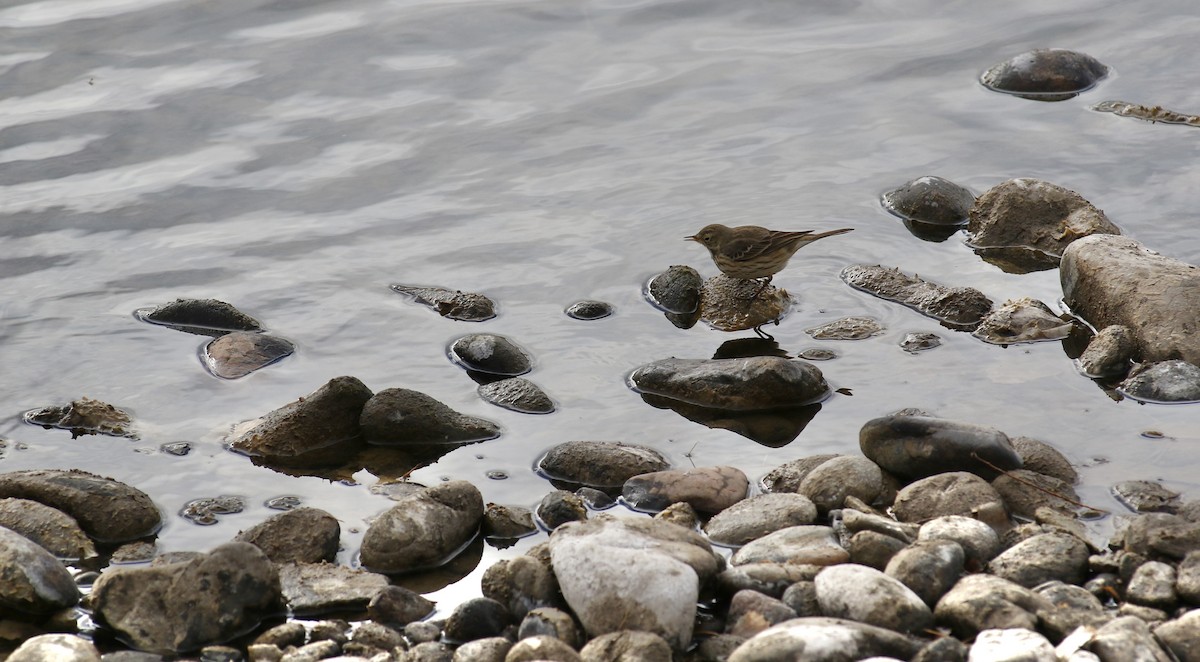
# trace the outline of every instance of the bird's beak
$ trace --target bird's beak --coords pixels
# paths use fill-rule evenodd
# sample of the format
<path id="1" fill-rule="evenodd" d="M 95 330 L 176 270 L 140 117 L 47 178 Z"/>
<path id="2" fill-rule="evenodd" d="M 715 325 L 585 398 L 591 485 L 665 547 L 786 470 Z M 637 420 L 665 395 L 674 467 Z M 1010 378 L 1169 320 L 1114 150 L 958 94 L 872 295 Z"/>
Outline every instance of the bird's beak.
<path id="1" fill-rule="evenodd" d="M 683 238 L 686 240 L 696 241 L 698 242 L 699 241 L 697 237 L 693 235 L 694 236 L 687 236 Z"/>

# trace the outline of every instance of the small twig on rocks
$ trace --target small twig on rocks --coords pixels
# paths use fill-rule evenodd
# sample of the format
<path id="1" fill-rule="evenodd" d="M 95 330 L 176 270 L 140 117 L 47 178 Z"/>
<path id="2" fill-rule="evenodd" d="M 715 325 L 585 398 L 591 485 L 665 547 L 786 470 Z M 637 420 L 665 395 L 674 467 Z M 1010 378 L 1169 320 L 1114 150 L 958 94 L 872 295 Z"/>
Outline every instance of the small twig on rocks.
<path id="1" fill-rule="evenodd" d="M 1018 482 L 1037 490 L 1060 499 L 1070 504 L 1083 508 L 1106 514 L 1111 514 L 1108 510 L 1091 506 L 1040 486 L 999 467 L 987 460 L 981 457 L 977 453 L 971 452 L 972 457 L 993 470 L 1006 476 Z"/>

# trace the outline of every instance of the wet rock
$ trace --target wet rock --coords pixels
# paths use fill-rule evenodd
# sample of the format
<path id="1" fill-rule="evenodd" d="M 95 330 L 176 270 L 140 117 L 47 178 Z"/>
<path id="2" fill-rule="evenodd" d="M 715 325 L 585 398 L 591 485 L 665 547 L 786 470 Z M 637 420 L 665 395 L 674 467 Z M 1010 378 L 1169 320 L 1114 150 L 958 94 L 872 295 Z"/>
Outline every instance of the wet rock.
<path id="1" fill-rule="evenodd" d="M 734 467 L 722 466 L 718 467 L 704 467 L 681 470 L 667 470 L 635 476 L 626 481 L 622 491 L 622 496 L 626 503 L 637 510 L 658 511 L 675 502 L 687 502 L 700 513 L 718 513 L 747 497 L 749 481 L 745 474 Z"/>
<path id="2" fill-rule="evenodd" d="M 197 525 L 208 526 L 216 524 L 219 520 L 218 515 L 242 513 L 246 504 L 244 498 L 234 495 L 223 495 L 216 497 L 193 499 L 186 503 L 180 511 L 179 515 Z"/>
<path id="3" fill-rule="evenodd" d="M 736 359 L 665 359 L 641 366 L 631 374 L 630 380 L 639 391 L 710 408 L 740 411 L 768 409 L 806 405 L 824 398 L 830 390 L 819 369 L 808 363 L 771 356 Z"/>
<path id="4" fill-rule="evenodd" d="M 808 497 L 798 494 L 761 494 L 738 502 L 719 512 L 703 526 L 711 541 L 724 545 L 740 546 L 767 534 L 791 526 L 813 524 L 817 517 L 817 508 Z"/>
<path id="5" fill-rule="evenodd" d="M 1041 621 L 1041 631 L 1055 641 L 1061 641 L 1079 628 L 1092 628 L 1099 627 L 1111 620 L 1113 615 L 1107 612 L 1101 602 L 1085 588 L 1068 584 L 1058 581 L 1050 581 L 1037 587 L 1033 590 L 1056 606 L 1053 611 L 1040 613 Z"/>
<path id="6" fill-rule="evenodd" d="M 191 443 L 184 441 L 178 441 L 176 442 L 170 442 L 159 445 L 159 448 L 162 452 L 167 454 L 181 457 L 187 455 L 192 449 Z"/>
<path id="7" fill-rule="evenodd" d="M 954 585 L 965 573 L 966 556 L 962 546 L 952 540 L 928 539 L 919 541 L 897 552 L 887 563 L 884 573 L 900 582 L 911 590 L 927 605 L 932 608 Z"/>
<path id="8" fill-rule="evenodd" d="M 1015 437 L 1010 440 L 1013 447 L 1021 458 L 1023 468 L 1035 472 L 1056 478 L 1072 485 L 1078 482 L 1078 474 L 1070 462 L 1061 452 L 1044 442 L 1026 437 Z"/>
<path id="9" fill-rule="evenodd" d="M 923 176 L 907 183 L 896 189 L 884 193 L 881 199 L 882 206 L 892 214 L 906 220 L 937 226 L 958 226 L 966 223 L 969 211 L 975 200 L 975 196 L 967 189 L 941 177 L 933 176 Z"/>
<path id="10" fill-rule="evenodd" d="M 811 660 L 815 662 L 833 662 L 843 660 L 863 660 L 877 655 L 908 660 L 922 647 L 920 640 L 868 624 L 834 618 L 818 617 L 805 617 L 786 621 L 765 630 L 746 641 L 729 656 L 728 662 L 775 662 L 781 660 Z"/>
<path id="11" fill-rule="evenodd" d="M 841 278 L 852 287 L 867 292 L 883 299 L 900 303 L 955 329 L 973 329 L 992 310 L 993 302 L 975 288 L 951 288 L 906 274 L 898 269 L 859 264 L 846 267 L 841 273 Z"/>
<path id="12" fill-rule="evenodd" d="M 899 344 L 904 351 L 915 354 L 916 353 L 929 350 L 941 346 L 942 340 L 940 336 L 932 333 L 907 333 Z"/>
<path id="13" fill-rule="evenodd" d="M 1080 584 L 1086 579 L 1089 553 L 1085 543 L 1072 535 L 1057 533 L 1046 533 L 1031 537 L 1009 548 L 991 560 L 988 565 L 988 571 L 1000 578 L 1031 588 L 1047 581 L 1056 580 L 1072 584 Z"/>
<path id="14" fill-rule="evenodd" d="M 790 461 L 773 469 L 765 475 L 760 482 L 765 492 L 797 492 L 804 478 L 813 470 L 821 464 L 840 455 L 834 454 L 819 454 Z"/>
<path id="15" fill-rule="evenodd" d="M 453 654 L 452 662 L 504 662 L 506 656 L 513 646 L 513 642 L 504 637 L 490 637 L 465 643 L 457 648 Z"/>
<path id="16" fill-rule="evenodd" d="M 1019 468 L 998 477 L 992 481 L 992 486 L 1001 496 L 1010 514 L 1029 519 L 1035 519 L 1039 508 L 1048 508 L 1064 513 L 1075 514 L 1079 497 L 1071 485 L 1056 478 Z"/>
<path id="17" fill-rule="evenodd" d="M 654 519 L 674 524 L 689 529 L 695 529 L 699 527 L 700 520 L 700 516 L 692 506 L 685 502 L 677 502 L 673 504 L 653 515 Z"/>
<path id="18" fill-rule="evenodd" d="M 844 544 L 850 555 L 850 563 L 859 565 L 882 571 L 893 556 L 906 547 L 906 543 L 890 536 L 873 531 L 861 531 L 851 535 Z"/>
<path id="19" fill-rule="evenodd" d="M 560 605 L 558 583 L 549 565 L 541 562 L 529 556 L 519 556 L 512 559 L 498 561 L 485 571 L 481 583 L 483 595 L 504 604 L 516 618 L 523 618 L 532 610 L 544 607 L 556 607 Z"/>
<path id="20" fill-rule="evenodd" d="M 362 610 L 383 590 L 388 587 L 387 576 L 326 563 L 284 562 L 279 565 L 279 579 L 282 593 L 290 610 L 295 614 L 309 616 L 316 614 L 348 610 Z"/>
<path id="21" fill-rule="evenodd" d="M 1155 482 L 1139 480 L 1117 482 L 1112 488 L 1113 495 L 1123 504 L 1135 512 L 1141 513 L 1152 512 L 1159 512 L 1176 513 L 1180 505 L 1180 494 Z"/>
<path id="22" fill-rule="evenodd" d="M 902 522 L 918 522 L 949 515 L 970 515 L 979 509 L 998 507 L 1003 510 L 1001 497 L 990 484 L 975 474 L 964 472 L 948 472 L 925 478 L 909 484 L 898 493 L 893 507 L 894 515 Z"/>
<path id="23" fill-rule="evenodd" d="M 1018 273 L 1055 268 L 1070 243 L 1092 234 L 1120 235 L 1119 229 L 1108 220 L 1102 212 L 1075 192 L 1045 181 L 1020 177 L 997 185 L 979 197 L 971 212 L 968 244 L 983 257 L 1009 271 Z"/>
<path id="24" fill-rule="evenodd" d="M 517 506 L 506 506 L 488 502 L 485 509 L 482 531 L 487 538 L 508 539 L 520 538 L 536 532 L 536 527 L 533 520 L 533 514 L 529 509 Z"/>
<path id="25" fill-rule="evenodd" d="M 805 333 L 818 340 L 863 340 L 883 333 L 885 329 L 880 323 L 870 317 L 845 317 L 823 325 L 806 329 Z"/>
<path id="26" fill-rule="evenodd" d="M 372 621 L 392 627 L 401 628 L 410 623 L 421 620 L 433 612 L 435 604 L 422 596 L 404 587 L 391 585 L 379 590 L 368 604 L 368 614 Z"/>
<path id="27" fill-rule="evenodd" d="M 101 655 L 93 643 L 79 636 L 64 634 L 43 634 L 28 639 L 7 657 L 7 662 L 46 662 L 50 661 L 75 662 L 100 662 Z"/>
<path id="28" fill-rule="evenodd" d="M 513 377 L 479 385 L 477 390 L 480 396 L 489 403 L 514 411 L 522 413 L 541 414 L 552 413 L 555 409 L 554 403 L 542 389 L 529 380 L 519 377 Z"/>
<path id="29" fill-rule="evenodd" d="M 0 498 L 7 497 L 29 499 L 57 509 L 73 517 L 86 534 L 96 541 L 114 543 L 141 538 L 157 532 L 162 523 L 161 514 L 148 495 L 132 487 L 111 479 L 83 471 L 42 469 L 18 471 L 0 474 Z"/>
<path id="30" fill-rule="evenodd" d="M 578 648 L 583 642 L 583 638 L 570 614 L 560 609 L 549 607 L 541 607 L 529 611 L 521 622 L 517 634 L 518 639 L 543 635 L 552 636 L 563 641 L 573 648 Z"/>
<path id="31" fill-rule="evenodd" d="M 673 659 L 670 645 L 660 636 L 647 632 L 626 630 L 602 635 L 591 640 L 580 650 L 580 658 L 585 662 L 608 662 L 618 660 L 626 660 L 642 662 L 669 662 Z"/>
<path id="32" fill-rule="evenodd" d="M 1175 588 L 1177 573 L 1174 566 L 1158 561 L 1149 561 L 1138 567 L 1128 585 L 1125 596 L 1128 601 L 1135 604 L 1170 611 L 1174 609 L 1178 600 Z"/>
<path id="33" fill-rule="evenodd" d="M 554 571 L 566 601 L 591 637 L 621 630 L 629 623 L 637 623 L 640 629 L 660 635 L 675 648 L 684 649 L 691 640 L 700 584 L 716 574 L 717 562 L 707 542 L 698 533 L 669 524 L 646 519 L 632 520 L 598 518 L 582 523 L 568 524 L 556 530 L 550 540 L 550 553 Z"/>
<path id="34" fill-rule="evenodd" d="M 1190 552 L 1200 548 L 1200 523 L 1189 521 L 1179 516 L 1163 513 L 1148 513 L 1133 519 L 1125 530 L 1124 535 L 1125 550 L 1147 557 L 1168 557 L 1174 559 L 1182 559 Z"/>
<path id="35" fill-rule="evenodd" d="M 918 632 L 932 625 L 933 618 L 932 611 L 918 595 L 897 580 L 873 568 L 852 564 L 845 564 L 825 568 L 815 578 L 817 597 L 823 613 L 829 617 L 843 618 L 880 627 L 899 632 Z"/>
<path id="36" fill-rule="evenodd" d="M 263 331 L 262 327 L 258 321 L 225 302 L 212 299 L 178 299 L 172 302 L 149 309 L 138 309 L 134 315 L 145 322 L 167 326 L 174 329 L 198 335 L 219 336 L 234 331 Z"/>
<path id="37" fill-rule="evenodd" d="M 831 349 L 823 348 L 807 348 L 797 353 L 797 358 L 804 359 L 810 361 L 826 361 L 838 358 L 839 354 Z"/>
<path id="38" fill-rule="evenodd" d="M 820 512 L 824 513 L 837 508 L 841 508 L 847 496 L 854 496 L 868 503 L 874 502 L 884 492 L 882 471 L 878 465 L 866 458 L 855 456 L 841 456 L 822 463 L 809 472 L 798 488 L 798 492 L 812 500 Z"/>
<path id="39" fill-rule="evenodd" d="M 797 617 L 795 610 L 779 600 L 752 590 L 743 590 L 733 594 L 728 610 L 726 632 L 739 637 L 748 638 L 774 625 Z"/>
<path id="40" fill-rule="evenodd" d="M 1129 660 L 1145 660 L 1149 662 L 1167 662 L 1171 659 L 1158 643 L 1144 620 L 1134 617 L 1128 616 L 1115 619 L 1097 630 L 1086 647 L 1103 661 Z"/>
<path id="41" fill-rule="evenodd" d="M 666 469 L 670 465 L 661 454 L 651 448 L 615 442 L 593 441 L 569 441 L 551 448 L 537 463 L 537 469 L 557 485 L 564 487 L 587 486 L 606 491 L 619 490 L 626 480 L 637 475 Z"/>
<path id="42" fill-rule="evenodd" d="M 983 630 L 1017 628 L 1036 630 L 1040 614 L 1054 610 L 1052 603 L 1029 589 L 1007 580 L 987 574 L 969 574 L 960 579 L 955 585 L 937 604 L 934 611 L 936 621 L 940 624 L 950 627 L 955 636 L 961 639 L 970 639 Z"/>
<path id="43" fill-rule="evenodd" d="M 381 650 L 390 651 L 405 645 L 403 637 L 397 630 L 378 623 L 366 622 L 359 624 L 354 631 L 352 641 L 355 643 Z"/>
<path id="44" fill-rule="evenodd" d="M 574 303 L 567 307 L 564 314 L 574 319 L 588 321 L 600 319 L 610 316 L 614 313 L 614 307 L 610 304 L 606 302 L 593 300 L 583 300 Z"/>
<path id="45" fill-rule="evenodd" d="M 553 530 L 566 523 L 584 521 L 589 517 L 586 505 L 580 497 L 564 490 L 554 490 L 543 497 L 537 508 L 536 513 L 538 519 L 548 530 Z"/>
<path id="46" fill-rule="evenodd" d="M 1003 345 L 1062 340 L 1069 335 L 1073 325 L 1056 315 L 1043 302 L 1026 297 L 1007 301 L 987 315 L 972 333 L 974 337 L 992 344 Z"/>
<path id="47" fill-rule="evenodd" d="M 1127 374 L 1136 351 L 1136 344 L 1133 331 L 1128 327 L 1117 323 L 1103 328 L 1093 337 L 1078 360 L 1078 366 L 1085 375 L 1094 378 L 1104 378 Z"/>
<path id="48" fill-rule="evenodd" d="M 289 646 L 300 646 L 306 641 L 307 633 L 305 626 L 301 623 L 293 621 L 274 626 L 268 629 L 254 639 L 254 644 L 263 644 L 275 646 L 279 648 L 285 648 Z"/>
<path id="49" fill-rule="evenodd" d="M 1130 398 L 1144 402 L 1167 403 L 1183 403 L 1200 401 L 1200 366 L 1180 360 L 1171 360 L 1137 366 L 1118 387 L 1119 391 Z"/>
<path id="50" fill-rule="evenodd" d="M 1108 75 L 1108 67 L 1089 55 L 1064 49 L 1036 49 L 1019 54 L 992 66 L 981 75 L 980 82 L 990 89 L 1029 99 L 1043 101 L 1059 101 L 1071 98 L 1091 88 Z"/>
<path id="51" fill-rule="evenodd" d="M 333 562 L 339 548 L 340 524 L 332 515 L 320 509 L 304 507 L 284 512 L 273 516 L 253 527 L 238 534 L 234 539 L 252 544 L 261 549 L 275 563 L 300 562 L 305 563 Z"/>
<path id="52" fill-rule="evenodd" d="M 779 530 L 748 543 L 736 551 L 729 562 L 735 566 L 766 562 L 794 564 L 807 564 L 825 566 L 843 563 L 849 560 L 849 553 L 839 543 L 833 529 L 827 526 L 809 525 L 800 525 Z"/>
<path id="53" fill-rule="evenodd" d="M 980 632 L 971 648 L 971 657 L 981 660 L 1009 660 L 1054 661 L 1059 659 L 1055 654 L 1055 648 L 1045 637 L 1036 632 L 1018 628 L 991 629 Z"/>
<path id="54" fill-rule="evenodd" d="M 374 394 L 362 407 L 360 421 L 363 436 L 368 444 L 394 446 L 406 445 L 471 443 L 494 438 L 500 435 L 499 428 L 493 423 L 484 419 L 462 414 L 424 393 L 404 388 L 389 388 Z"/>
<path id="55" fill-rule="evenodd" d="M 723 331 L 738 331 L 756 328 L 780 320 L 791 306 L 792 300 L 786 290 L 770 285 L 764 289 L 759 281 L 732 278 L 723 274 L 718 274 L 705 282 L 701 291 L 701 301 L 700 318 L 714 328 Z"/>
<path id="56" fill-rule="evenodd" d="M 353 377 L 344 376 L 332 379 L 314 392 L 235 429 L 231 434 L 229 442 L 230 448 L 260 462 L 272 465 L 292 467 L 314 467 L 339 463 L 360 447 L 359 418 L 364 405 L 373 394 L 361 381 Z"/>
<path id="57" fill-rule="evenodd" d="M 741 591 L 748 590 L 775 598 L 781 597 L 789 587 L 799 582 L 811 582 L 823 566 L 812 565 L 766 562 L 756 562 L 726 568 L 717 577 L 718 589 L 722 595 L 733 595 Z M 814 615 L 820 613 L 815 611 L 808 615 Z"/>
<path id="58" fill-rule="evenodd" d="M 870 420 L 861 428 L 859 444 L 864 455 L 895 476 L 907 479 L 922 478 L 943 472 L 968 471 L 989 479 L 998 475 L 996 471 L 1022 468 L 1021 459 L 1005 434 L 993 428 L 923 416 L 891 415 Z"/>
<path id="59" fill-rule="evenodd" d="M 444 633 L 447 639 L 453 642 L 466 642 L 500 635 L 513 621 L 512 616 L 504 605 L 494 600 L 486 598 L 473 598 L 458 605 L 448 618 L 444 627 Z"/>
<path id="60" fill-rule="evenodd" d="M 9 498 L 0 498 L 0 527 L 5 527 L 23 536 L 60 559 L 77 560 L 94 558 L 97 553 L 94 545 L 73 518 L 60 510 L 29 499 Z"/>
<path id="61" fill-rule="evenodd" d="M 285 658 L 281 658 L 281 662 L 304 662 L 315 661 L 332 658 L 339 655 L 341 651 L 337 642 L 329 640 L 320 640 L 299 647 L 294 651 L 287 653 Z"/>
<path id="62" fill-rule="evenodd" d="M 159 652 L 191 651 L 208 644 L 223 642 L 256 626 L 266 612 L 277 609 L 280 598 L 279 580 L 272 563 L 259 549 L 247 543 L 231 541 L 191 561 L 140 568 L 117 568 L 107 570 L 94 585 L 90 599 L 98 621 L 107 625 L 138 649 Z"/>
<path id="63" fill-rule="evenodd" d="M 417 303 L 428 306 L 442 316 L 454 320 L 478 322 L 493 318 L 496 314 L 494 302 L 485 295 L 438 287 L 426 287 L 410 285 L 394 284 L 389 287 L 394 291 L 410 297 Z"/>
<path id="64" fill-rule="evenodd" d="M 73 401 L 65 406 L 50 406 L 26 412 L 23 417 L 26 423 L 42 426 L 47 429 L 56 428 L 70 431 L 73 439 L 80 436 L 97 434 L 118 437 L 139 438 L 132 426 L 133 420 L 129 413 L 112 405 L 85 396 Z"/>
<path id="65" fill-rule="evenodd" d="M 1200 658 L 1200 609 L 1193 609 L 1172 621 L 1161 625 L 1154 629 L 1153 634 L 1177 659 L 1190 662 Z"/>
<path id="66" fill-rule="evenodd" d="M 505 658 L 505 662 L 582 662 L 580 655 L 564 642 L 549 636 L 536 636 L 523 639 L 514 644 Z"/>
<path id="67" fill-rule="evenodd" d="M 616 505 L 616 499 L 607 493 L 598 489 L 590 487 L 579 487 L 574 493 L 583 500 L 590 509 L 603 510 Z"/>
<path id="68" fill-rule="evenodd" d="M 466 481 L 456 480 L 425 489 L 400 501 L 394 506 L 371 522 L 364 536 L 360 553 L 361 562 L 367 568 L 387 574 L 406 572 L 439 565 L 445 562 L 476 535 L 483 513 L 483 501 L 478 489 Z"/>
<path id="69" fill-rule="evenodd" d="M 294 353 L 294 345 L 285 339 L 260 333 L 237 331 L 218 337 L 205 345 L 202 358 L 209 371 L 216 376 L 227 379 L 235 379 L 245 376 L 274 363 Z"/>
<path id="70" fill-rule="evenodd" d="M 1130 238 L 1105 235 L 1084 238 L 1064 251 L 1060 277 L 1066 305 L 1097 329 L 1118 323 L 1132 329 L 1138 356 L 1148 362 L 1180 359 L 1200 366 L 1200 343 L 1195 342 L 1195 330 L 1200 328 L 1200 269 L 1193 265 L 1157 254 Z"/>
<path id="71" fill-rule="evenodd" d="M 690 266 L 675 265 L 651 279 L 647 287 L 647 296 L 651 303 L 665 312 L 684 315 L 697 312 L 699 310 L 703 280 L 699 273 Z"/>
<path id="72" fill-rule="evenodd" d="M 29 539 L 7 528 L 0 526 L 0 576 L 5 580 L 0 583 L 0 616 L 42 616 L 74 605 L 80 600 L 80 593 L 71 576 L 59 561 L 47 551 Z"/>
<path id="73" fill-rule="evenodd" d="M 448 349 L 451 359 L 465 369 L 490 375 L 515 376 L 529 372 L 532 368 L 532 362 L 527 353 L 504 335 L 486 334 L 470 334 L 459 338 L 452 342 Z"/>
<path id="74" fill-rule="evenodd" d="M 1096 111 L 1113 113 L 1120 116 L 1131 117 L 1155 123 L 1174 124 L 1182 124 L 1192 126 L 1200 126 L 1200 116 L 1181 113 L 1169 110 L 1157 105 L 1149 106 L 1116 100 L 1106 100 L 1093 105 L 1091 109 Z"/>

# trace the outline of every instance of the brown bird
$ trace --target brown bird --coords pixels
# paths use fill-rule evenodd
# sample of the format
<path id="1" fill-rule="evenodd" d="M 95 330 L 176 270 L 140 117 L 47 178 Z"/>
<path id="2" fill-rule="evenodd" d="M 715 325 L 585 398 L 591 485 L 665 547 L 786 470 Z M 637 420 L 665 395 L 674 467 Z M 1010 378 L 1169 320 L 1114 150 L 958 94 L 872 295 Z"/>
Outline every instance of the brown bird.
<path id="1" fill-rule="evenodd" d="M 684 238 L 700 243 L 708 249 L 715 264 L 721 272 L 732 278 L 748 280 L 761 280 L 762 284 L 755 297 L 765 290 L 774 275 L 783 269 L 794 254 L 804 245 L 825 237 L 850 232 L 852 227 L 817 233 L 810 231 L 775 231 L 759 226 L 747 226 L 729 227 L 719 224 L 712 224 L 704 227 L 696 234 Z"/>

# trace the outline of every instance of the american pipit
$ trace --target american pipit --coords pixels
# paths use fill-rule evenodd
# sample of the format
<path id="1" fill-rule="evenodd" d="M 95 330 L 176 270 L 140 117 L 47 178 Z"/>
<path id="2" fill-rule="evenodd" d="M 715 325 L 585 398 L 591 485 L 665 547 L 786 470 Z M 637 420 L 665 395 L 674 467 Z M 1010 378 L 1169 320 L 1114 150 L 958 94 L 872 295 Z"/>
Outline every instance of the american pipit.
<path id="1" fill-rule="evenodd" d="M 714 262 L 720 271 L 731 278 L 763 281 L 756 297 L 768 286 L 773 276 L 784 268 L 792 256 L 804 245 L 825 237 L 850 232 L 852 227 L 817 233 L 810 231 L 775 231 L 759 226 L 747 226 L 729 227 L 718 224 L 704 226 L 697 234 L 684 238 L 700 243 L 708 249 Z"/>

